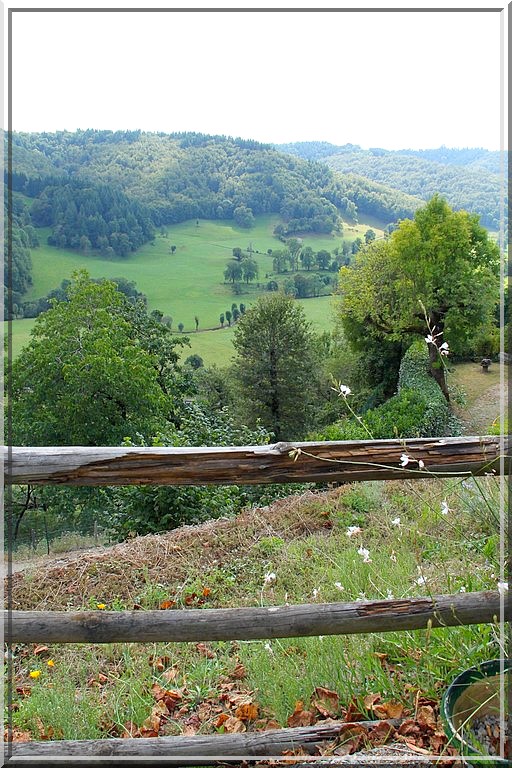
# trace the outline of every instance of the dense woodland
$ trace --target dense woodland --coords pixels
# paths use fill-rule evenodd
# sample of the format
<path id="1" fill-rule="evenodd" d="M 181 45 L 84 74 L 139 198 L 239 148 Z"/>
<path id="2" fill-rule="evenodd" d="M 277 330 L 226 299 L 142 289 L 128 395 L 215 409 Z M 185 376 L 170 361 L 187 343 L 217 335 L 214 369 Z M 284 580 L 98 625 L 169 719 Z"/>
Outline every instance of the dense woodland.
<path id="1" fill-rule="evenodd" d="M 281 150 L 305 159 L 325 162 L 333 171 L 346 175 L 355 174 L 355 184 L 361 183 L 362 178 L 391 187 L 408 195 L 427 200 L 436 193 L 443 195 L 453 208 L 467 210 L 478 214 L 483 225 L 494 230 L 499 230 L 502 180 L 507 169 L 501 164 L 507 161 L 500 152 L 481 149 L 449 149 L 445 147 L 427 150 L 403 150 L 393 151 L 376 148 L 365 150 L 356 145 L 337 146 L 324 142 L 305 142 L 278 146 Z"/>

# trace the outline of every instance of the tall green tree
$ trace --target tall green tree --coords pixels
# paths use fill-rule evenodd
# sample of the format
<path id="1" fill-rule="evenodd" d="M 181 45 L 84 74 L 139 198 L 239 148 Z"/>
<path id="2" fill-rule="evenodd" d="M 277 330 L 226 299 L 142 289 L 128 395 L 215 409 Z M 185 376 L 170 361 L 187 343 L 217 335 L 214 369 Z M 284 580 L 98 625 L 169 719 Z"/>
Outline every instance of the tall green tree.
<path id="1" fill-rule="evenodd" d="M 239 387 L 240 408 L 246 423 L 251 427 L 260 423 L 275 434 L 276 440 L 300 438 L 304 436 L 309 424 L 314 385 L 314 345 L 312 333 L 301 306 L 282 293 L 262 297 L 242 315 L 237 325 L 233 342 L 236 352 L 234 367 Z"/>
<path id="2" fill-rule="evenodd" d="M 224 271 L 224 277 L 226 281 L 230 281 L 234 284 L 238 280 L 242 280 L 242 267 L 240 262 L 228 262 Z"/>
<path id="3" fill-rule="evenodd" d="M 169 331 L 165 326 L 143 315 L 142 306 L 135 308 L 112 282 L 94 283 L 84 271 L 75 274 L 66 291 L 66 301 L 55 301 L 53 307 L 38 317 L 29 343 L 12 364 L 12 410 L 14 443 L 24 445 L 95 445 L 118 444 L 126 437 L 155 434 L 171 417 L 175 406 L 173 395 L 162 386 L 163 381 L 169 383 L 169 367 L 174 367 L 175 361 L 162 361 L 156 349 L 156 336 L 151 329 L 157 326 L 162 334 Z"/>
<path id="4" fill-rule="evenodd" d="M 411 340 L 419 334 L 428 342 L 431 373 L 448 401 L 449 395 L 440 354 L 447 345 L 457 351 L 463 350 L 480 327 L 488 323 L 499 297 L 499 249 L 479 222 L 478 217 L 463 211 L 453 211 L 442 197 L 436 196 L 415 213 L 414 220 L 403 220 L 387 240 L 374 242 L 361 249 L 352 267 L 343 267 L 340 272 L 341 316 L 347 338 L 354 340 L 366 334 L 386 340 Z"/>
<path id="5" fill-rule="evenodd" d="M 314 254 L 313 249 L 309 246 L 305 246 L 302 250 L 300 254 L 300 259 L 304 269 L 310 271 L 313 265 L 314 261 Z"/>
<path id="6" fill-rule="evenodd" d="M 244 258 L 241 263 L 243 277 L 247 284 L 251 281 L 258 277 L 259 270 L 258 265 L 255 259 L 249 258 Z"/>

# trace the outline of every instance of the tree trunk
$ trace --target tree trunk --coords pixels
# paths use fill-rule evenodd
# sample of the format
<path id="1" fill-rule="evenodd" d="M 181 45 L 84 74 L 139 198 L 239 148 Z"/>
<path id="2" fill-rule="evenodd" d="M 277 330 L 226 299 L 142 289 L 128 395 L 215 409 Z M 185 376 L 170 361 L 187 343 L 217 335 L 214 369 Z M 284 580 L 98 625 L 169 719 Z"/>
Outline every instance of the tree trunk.
<path id="1" fill-rule="evenodd" d="M 445 378 L 444 369 L 439 351 L 436 345 L 432 343 L 428 343 L 429 357 L 429 370 L 432 376 L 440 388 L 447 402 L 450 402 L 450 398 L 448 389 Z"/>

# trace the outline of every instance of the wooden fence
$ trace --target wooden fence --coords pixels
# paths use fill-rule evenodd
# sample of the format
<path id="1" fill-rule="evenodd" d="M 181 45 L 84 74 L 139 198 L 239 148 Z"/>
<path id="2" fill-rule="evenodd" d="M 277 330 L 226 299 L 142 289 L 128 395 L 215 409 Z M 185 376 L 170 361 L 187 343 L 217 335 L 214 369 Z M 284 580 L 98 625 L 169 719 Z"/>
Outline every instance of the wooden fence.
<path id="1" fill-rule="evenodd" d="M 320 482 L 458 477 L 493 473 L 510 475 L 509 438 L 477 437 L 311 443 L 280 443 L 264 446 L 185 448 L 12 448 L 4 450 L 4 478 L 6 484 L 50 484 L 76 486 L 159 484 L 185 485 Z M 6 642 L 62 643 L 171 642 L 289 637 L 395 631 L 505 621 L 512 619 L 511 604 L 496 591 L 434 596 L 429 598 L 283 606 L 260 608 L 106 612 L 102 611 L 54 612 L 14 611 L 4 613 L 4 634 Z M 6 745 L 8 764 L 40 766 L 93 765 L 158 765 L 165 758 L 165 765 L 198 765 L 275 758 L 285 750 L 310 747 L 340 734 L 342 722 L 280 731 L 208 736 L 15 743 Z M 314 765 L 412 765 L 412 760 L 371 756 L 315 760 Z"/>

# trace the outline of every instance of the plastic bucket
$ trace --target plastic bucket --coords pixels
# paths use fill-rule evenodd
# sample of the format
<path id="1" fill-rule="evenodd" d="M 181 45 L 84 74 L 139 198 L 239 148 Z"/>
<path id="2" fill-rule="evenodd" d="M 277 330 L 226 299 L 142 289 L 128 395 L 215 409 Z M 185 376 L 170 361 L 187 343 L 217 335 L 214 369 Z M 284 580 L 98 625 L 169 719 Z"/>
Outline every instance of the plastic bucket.
<path id="1" fill-rule="evenodd" d="M 471 725 L 476 718 L 492 715 L 500 716 L 501 663 L 498 659 L 484 662 L 463 672 L 455 678 L 444 694 L 441 704 L 441 715 L 449 743 L 456 747 L 462 756 L 469 758 L 466 763 L 474 768 L 481 766 L 501 768 L 512 765 L 512 761 L 495 756 L 491 756 L 480 750 L 471 729 Z M 509 687 L 512 659 L 503 660 L 505 695 L 505 717 L 507 717 L 507 698 L 511 691 Z M 479 757 L 472 763 L 471 757 Z"/>

